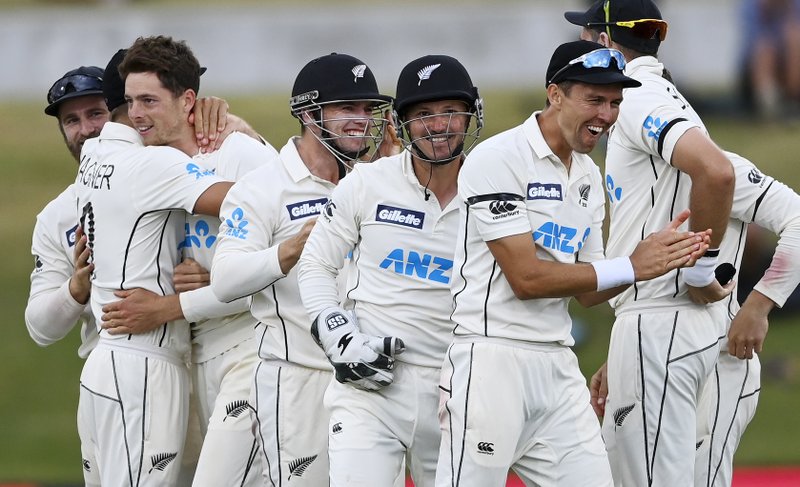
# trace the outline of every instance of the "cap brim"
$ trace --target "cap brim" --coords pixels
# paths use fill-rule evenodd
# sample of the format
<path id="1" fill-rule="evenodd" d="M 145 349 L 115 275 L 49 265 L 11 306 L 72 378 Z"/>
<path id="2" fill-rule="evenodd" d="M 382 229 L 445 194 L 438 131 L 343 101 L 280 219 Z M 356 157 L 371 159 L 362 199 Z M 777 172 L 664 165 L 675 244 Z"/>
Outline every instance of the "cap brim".
<path id="1" fill-rule="evenodd" d="M 559 81 L 575 81 L 593 85 L 599 85 L 620 84 L 624 88 L 633 88 L 642 86 L 640 82 L 621 73 L 608 71 L 600 71 L 602 72 L 590 73 L 584 73 L 567 76 Z"/>
<path id="2" fill-rule="evenodd" d="M 50 104 L 44 109 L 44 113 L 51 116 L 58 117 L 58 113 L 59 107 L 62 103 L 71 99 L 93 95 L 103 97 L 103 90 L 83 90 L 85 91 L 73 92 L 65 95 L 60 98 L 55 102 Z"/>
<path id="3" fill-rule="evenodd" d="M 579 12 L 571 11 L 566 13 L 565 11 L 564 16 L 567 21 L 575 25 L 584 26 L 589 23 L 586 12 Z"/>

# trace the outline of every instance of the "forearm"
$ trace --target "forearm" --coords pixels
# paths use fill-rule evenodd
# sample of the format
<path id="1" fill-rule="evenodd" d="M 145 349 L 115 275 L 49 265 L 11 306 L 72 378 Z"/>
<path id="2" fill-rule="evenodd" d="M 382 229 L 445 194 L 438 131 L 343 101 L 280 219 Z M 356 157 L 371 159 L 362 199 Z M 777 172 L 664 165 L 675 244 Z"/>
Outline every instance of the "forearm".
<path id="1" fill-rule="evenodd" d="M 311 320 L 315 319 L 324 309 L 340 305 L 338 289 L 336 278 L 338 270 L 322 264 L 317 260 L 304 255 L 300 260 L 298 266 L 298 281 L 303 304 Z"/>
<path id="2" fill-rule="evenodd" d="M 285 275 L 281 270 L 278 255 L 278 245 L 266 249 L 252 252 L 242 252 L 223 250 L 218 248 L 212 264 L 211 281 L 211 289 L 218 300 L 227 303 L 237 299 L 254 294 L 267 287 Z"/>
<path id="3" fill-rule="evenodd" d="M 67 281 L 60 287 L 31 297 L 25 310 L 25 321 L 31 338 L 40 346 L 50 345 L 66 336 L 80 318 L 81 313 L 85 310 L 85 305 L 75 301 L 69 290 L 69 282 Z"/>
<path id="4" fill-rule="evenodd" d="M 794 218 L 779 232 L 780 236 L 771 264 L 760 281 L 756 285 L 754 289 L 765 296 L 769 297 L 777 306 L 782 306 L 800 282 L 800 216 Z"/>
<path id="5" fill-rule="evenodd" d="M 723 175 L 711 176 L 697 176 L 692 179 L 692 187 L 690 197 L 690 204 L 691 216 L 689 225 L 690 231 L 699 232 L 712 228 L 710 248 L 719 248 L 726 230 L 732 204 L 734 182 L 731 173 L 731 179 Z"/>
<path id="6" fill-rule="evenodd" d="M 190 322 L 196 322 L 231 315 L 238 314 L 248 310 L 250 306 L 250 300 L 246 298 L 237 299 L 229 303 L 219 301 L 210 286 L 206 286 L 195 290 L 178 294 L 183 317 Z"/>

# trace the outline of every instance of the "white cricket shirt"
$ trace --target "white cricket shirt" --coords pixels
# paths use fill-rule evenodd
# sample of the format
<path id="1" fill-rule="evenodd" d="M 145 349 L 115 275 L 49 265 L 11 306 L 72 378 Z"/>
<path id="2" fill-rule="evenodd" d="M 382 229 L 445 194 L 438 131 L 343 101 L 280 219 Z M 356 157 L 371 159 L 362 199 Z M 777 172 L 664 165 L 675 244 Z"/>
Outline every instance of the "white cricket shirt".
<path id="1" fill-rule="evenodd" d="M 630 255 L 640 240 L 665 227 L 678 213 L 688 208 L 691 183 L 689 176 L 670 165 L 673 150 L 680 137 L 688 130 L 694 127 L 705 128 L 698 115 L 672 84 L 662 77 L 664 67 L 653 56 L 645 56 L 634 59 L 626 65 L 625 74 L 641 82 L 642 87 L 623 89 L 624 98 L 620 107 L 619 116 L 609 136 L 606 160 L 605 188 L 610 202 L 610 223 L 606 254 L 610 258 Z M 679 270 L 674 270 L 658 278 L 637 283 L 610 301 L 612 307 L 643 300 L 668 298 L 671 305 L 690 302 L 686 294 L 686 286 L 678 276 Z"/>
<path id="2" fill-rule="evenodd" d="M 397 155 L 384 158 L 370 164 L 358 164 L 333 192 L 331 201 L 309 237 L 298 265 L 301 294 L 309 316 L 315 317 L 326 308 L 340 305 L 336 278 L 345 264 L 346 255 L 353 248 L 353 267 L 347 269 L 347 297 L 354 307 L 360 331 L 375 336 L 396 336 L 404 341 L 407 350 L 396 360 L 429 367 L 441 367 L 446 349 L 452 338 L 452 297 L 450 291 L 460 203 L 456 196 L 443 210 L 433 192 L 426 202 L 424 188 L 414 173 L 409 151 L 404 151 Z"/>
<path id="3" fill-rule="evenodd" d="M 31 251 L 34 258 L 34 268 L 31 274 L 31 287 L 27 306 L 25 312 L 25 320 L 29 333 L 34 341 L 41 346 L 49 345 L 65 337 L 79 320 L 81 328 L 81 344 L 78 349 L 78 355 L 85 359 L 97 342 L 97 330 L 89 303 L 83 305 L 75 301 L 69 291 L 69 282 L 74 269 L 73 251 L 76 242 L 75 238 L 78 221 L 75 211 L 76 201 L 74 185 L 70 185 L 38 214 L 33 233 Z"/>
<path id="4" fill-rule="evenodd" d="M 323 352 L 314 342 L 310 332 L 311 321 L 302 305 L 298 287 L 296 265 L 286 276 L 281 272 L 278 257 L 278 247 L 281 242 L 295 235 L 306 221 L 319 215 L 335 185 L 329 181 L 312 175 L 299 156 L 295 145 L 297 138 L 291 138 L 281 150 L 279 157 L 251 172 L 232 187 L 223 204 L 216 251 L 212 266 L 211 287 L 219 299 L 226 302 L 253 294 L 251 313 L 259 322 L 257 328 L 258 352 L 261 359 L 280 359 L 316 369 L 330 370 L 331 366 Z"/>
<path id="5" fill-rule="evenodd" d="M 181 307 L 185 318 L 191 325 L 192 349 L 192 362 L 197 363 L 204 362 L 232 348 L 246 339 L 252 338 L 256 320 L 250 313 L 250 297 L 241 298 L 228 303 L 219 301 L 208 286 L 180 294 Z M 278 155 L 275 149 L 239 132 L 234 132 L 227 137 L 219 149 L 211 153 L 196 154 L 193 158 L 199 167 L 229 181 L 239 181 L 247 173 L 259 167 Z M 186 235 L 181 245 L 183 256 L 192 258 L 206 269 L 211 270 L 219 226 L 219 217 L 188 214 L 186 221 Z"/>
<path id="6" fill-rule="evenodd" d="M 125 125 L 108 121 L 97 138 L 88 140 L 84 145 L 75 186 L 77 197 L 77 214 L 81 219 L 93 253 L 94 269 L 90 302 L 95 319 L 99 324 L 103 305 L 119 300 L 112 292 L 122 289 L 143 288 L 161 295 L 174 294 L 173 269 L 179 260 L 178 244 L 183 241 L 185 224 L 184 212 L 191 212 L 200 195 L 220 179 L 199 169 L 188 156 L 171 147 L 143 147 L 138 132 Z M 189 325 L 183 320 L 162 325 L 149 333 L 110 336 L 105 330 L 100 332 L 100 342 L 111 346 L 162 355 L 165 359 L 180 360 L 189 350 Z"/>
<path id="7" fill-rule="evenodd" d="M 734 168 L 736 179 L 734 196 L 730 219 L 720 249 L 719 261 L 733 264 L 737 272 L 733 279 L 737 281 L 749 223 L 755 223 L 779 236 L 779 240 L 770 266 L 754 288 L 775 302 L 778 306 L 782 306 L 800 282 L 800 196 L 793 190 L 784 184 L 763 173 L 751 162 L 737 154 L 726 152 Z M 735 288 L 730 297 L 722 301 L 728 310 L 728 317 L 732 319 L 740 307 L 736 297 L 737 293 Z"/>
<path id="8" fill-rule="evenodd" d="M 568 313 L 569 298 L 550 298 L 521 300 L 517 298 L 485 242 L 518 234 L 530 234 L 536 243 L 538 258 L 563 263 L 588 262 L 603 259 L 602 226 L 604 215 L 604 199 L 600 171 L 588 155 L 573 153 L 570 171 L 551 150 L 543 137 L 536 118 L 540 112 L 536 112 L 521 125 L 490 138 L 477 145 L 467 158 L 459 178 L 459 191 L 462 207 L 452 286 L 455 302 L 454 320 L 457 324 L 454 333 L 458 335 L 475 335 L 536 342 L 553 342 L 569 346 L 574 343 L 570 334 L 571 319 Z"/>

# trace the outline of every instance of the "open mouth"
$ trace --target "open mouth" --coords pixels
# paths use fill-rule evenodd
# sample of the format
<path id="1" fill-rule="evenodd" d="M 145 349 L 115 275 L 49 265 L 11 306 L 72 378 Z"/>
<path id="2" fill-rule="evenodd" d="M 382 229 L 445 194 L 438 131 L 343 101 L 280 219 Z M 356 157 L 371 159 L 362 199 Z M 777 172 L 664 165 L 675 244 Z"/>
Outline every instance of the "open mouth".
<path id="1" fill-rule="evenodd" d="M 595 136 L 602 134 L 603 130 L 604 129 L 600 126 L 594 125 L 588 125 L 587 128 L 591 134 L 592 133 Z"/>

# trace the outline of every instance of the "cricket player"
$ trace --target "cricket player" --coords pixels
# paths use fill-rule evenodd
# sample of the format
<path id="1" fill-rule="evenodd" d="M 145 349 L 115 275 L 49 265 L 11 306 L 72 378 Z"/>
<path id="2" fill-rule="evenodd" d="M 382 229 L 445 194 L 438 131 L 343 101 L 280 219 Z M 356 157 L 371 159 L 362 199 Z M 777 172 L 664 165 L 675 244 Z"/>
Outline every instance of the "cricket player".
<path id="1" fill-rule="evenodd" d="M 89 277 L 92 270 L 85 238 L 75 216 L 75 188 L 71 184 L 38 214 L 33 234 L 31 251 L 34 257 L 34 268 L 31 274 L 31 289 L 25 312 L 25 322 L 31 337 L 39 346 L 47 346 L 65 337 L 77 323 L 81 323 L 81 344 L 78 350 L 79 357 L 86 358 L 97 342 L 96 326 L 88 304 L 91 285 Z M 103 68 L 81 66 L 66 73 L 54 83 L 48 92 L 45 113 L 58 119 L 59 127 L 67 147 L 77 162 L 84 142 L 91 137 L 96 137 L 109 118 L 102 92 Z"/>
<path id="2" fill-rule="evenodd" d="M 793 263 L 800 262 L 800 198 L 791 188 L 763 173 L 751 162 L 734 153 L 726 152 L 736 172 L 736 186 L 730 221 L 720 249 L 720 266 L 717 278 L 724 281 L 731 278 L 740 267 L 749 224 L 754 223 L 775 233 L 780 238 L 770 266 L 740 308 L 735 292 L 712 307 L 712 316 L 726 325 L 727 334 L 720 342 L 720 353 L 713 372 L 704 389 L 698 405 L 697 442 L 694 485 L 698 487 L 730 486 L 732 481 L 733 456 L 745 429 L 754 415 L 760 392 L 760 364 L 757 353 L 761 351 L 768 327 L 768 314 L 776 306 L 782 306 L 800 282 L 800 267 Z M 593 376 L 591 386 L 593 407 L 599 416 L 604 416 L 607 393 L 606 366 Z"/>
<path id="3" fill-rule="evenodd" d="M 689 215 L 684 211 L 663 230 L 648 237 L 628 256 L 603 261 L 602 226 L 604 214 L 603 185 L 599 170 L 587 154 L 616 120 L 624 88 L 640 86 L 621 72 L 626 64 L 620 52 L 591 42 L 579 41 L 560 45 L 553 54 L 546 75 L 547 100 L 545 110 L 535 112 L 523 124 L 479 143 L 466 159 L 457 182 L 462 210 L 453 271 L 454 339 L 447 351 L 441 378 L 440 422 L 442 433 L 436 486 L 503 486 L 510 467 L 529 485 L 609 486 L 613 482 L 598 423 L 589 404 L 589 394 L 573 352 L 568 301 L 572 295 L 584 306 L 602 302 L 636 281 L 646 280 L 688 263 L 706 249 L 705 235 L 674 231 Z"/>
<path id="4" fill-rule="evenodd" d="M 250 300 L 246 297 L 226 304 L 216 299 L 210 287 L 204 287 L 176 296 L 157 296 L 146 290 L 138 289 L 116 293 L 123 301 L 104 307 L 104 321 L 115 322 L 116 329 L 130 324 L 116 318 L 123 312 L 148 316 L 147 321 L 158 324 L 159 319 L 152 315 L 160 312 L 161 305 L 174 307 L 174 319 L 183 318 L 191 323 L 192 349 L 191 366 L 194 405 L 197 411 L 203 444 L 193 482 L 194 486 L 213 486 L 231 483 L 238 485 L 254 485 L 259 482 L 260 459 L 256 454 L 256 441 L 251 429 L 249 400 L 251 379 L 257 360 L 252 336 L 256 321 L 249 312 Z M 238 131 L 227 135 L 217 151 L 201 153 L 193 127 L 178 105 L 160 104 L 143 106 L 132 118 L 135 127 L 148 127 L 143 136 L 145 145 L 167 145 L 180 149 L 195 160 L 193 171 L 197 174 L 214 174 L 227 180 L 235 181 L 278 155 L 272 147 Z M 163 73 L 166 80 L 172 70 L 180 71 L 176 63 L 196 64 L 197 60 L 189 53 L 177 57 L 172 53 L 188 51 L 188 45 L 163 36 L 138 39 L 127 52 L 119 70 L 125 76 L 135 73 Z M 186 236 L 180 245 L 184 257 L 210 270 L 219 224 L 215 217 L 188 215 L 186 225 Z M 116 333 L 112 325 L 104 323 L 104 327 Z"/>
<path id="5" fill-rule="evenodd" d="M 709 137 L 701 120 L 668 78 L 655 56 L 668 31 L 657 7 L 649 0 L 600 0 L 584 12 L 567 12 L 568 21 L 584 27 L 582 38 L 595 38 L 606 46 L 622 50 L 628 62 L 625 73 L 643 84 L 641 88 L 626 91 L 617 122 L 609 137 L 604 180 L 611 208 L 607 253 L 610 258 L 628 254 L 644 235 L 671 220 L 677 210 L 688 206 L 692 212 L 689 229 L 712 228 L 711 248 L 693 268 L 677 269 L 657 279 L 634 286 L 610 301 L 616 315 L 608 355 L 608 397 L 602 432 L 617 485 L 675 486 L 693 484 L 694 476 L 698 399 L 719 355 L 718 339 L 725 334 L 725 320 L 716 319 L 708 304 L 730 296 L 734 283 L 720 284 L 715 278 L 721 245 L 728 226 L 734 191 L 735 178 L 732 163 Z"/>
<path id="6" fill-rule="evenodd" d="M 166 147 L 142 147 L 141 138 L 148 130 L 134 129 L 127 113 L 128 106 L 111 106 L 111 121 L 104 126 L 99 137 L 84 144 L 76 186 L 78 215 L 86 232 L 94 268 L 92 274 L 91 307 L 96 321 L 101 322 L 103 306 L 116 300 L 115 291 L 142 288 L 160 294 L 173 294 L 172 268 L 178 263 L 178 245 L 183 239 L 184 221 L 183 210 L 216 215 L 230 185 L 212 174 L 198 173 L 192 160 L 179 151 Z M 148 333 L 115 335 L 99 328 L 99 343 L 89 356 L 82 372 L 78 423 L 86 485 L 175 485 L 183 451 L 188 412 L 189 380 L 184 358 L 189 350 L 189 326 L 184 321 L 165 323 Z M 135 118 L 141 104 L 173 103 L 183 107 L 187 118 L 194 104 L 197 85 L 176 95 L 166 89 L 155 75 L 133 73 L 126 80 L 125 94 Z M 107 100 L 119 100 L 118 85 L 104 84 Z M 179 76 L 200 79 L 198 66 L 183 69 Z M 111 69 L 116 69 L 117 60 L 113 59 Z"/>
<path id="7" fill-rule="evenodd" d="M 406 150 L 370 164 L 361 164 L 337 186 L 306 245 L 297 268 L 302 299 L 310 317 L 316 317 L 312 334 L 329 357 L 335 358 L 342 340 L 358 340 L 360 335 L 368 337 L 400 337 L 407 348 L 394 367 L 392 383 L 375 391 L 362 389 L 348 381 L 331 381 L 325 396 L 325 408 L 330 411 L 329 449 L 332 487 L 389 486 L 403 471 L 404 457 L 416 487 L 434 486 L 441 432 L 437 420 L 439 375 L 452 330 L 450 284 L 458 225 L 457 177 L 465 155 L 477 140 L 483 124 L 482 102 L 465 67 L 450 56 L 430 55 L 416 59 L 404 67 L 398 79 L 394 106 Z M 336 280 L 346 263 L 346 254 L 353 248 L 353 263 L 347 288 L 348 310 L 341 308 Z"/>
<path id="8" fill-rule="evenodd" d="M 220 300 L 229 301 L 252 295 L 252 313 L 259 322 L 256 328 L 256 344 L 260 360 L 253 375 L 251 403 L 257 414 L 255 427 L 264 457 L 263 482 L 269 485 L 328 486 L 328 457 L 327 448 L 329 416 L 322 406 L 324 393 L 333 376 L 330 363 L 309 334 L 310 322 L 301 303 L 295 267 L 309 233 L 334 187 L 356 160 L 368 157 L 371 139 L 380 140 L 381 115 L 392 98 L 379 94 L 373 73 L 363 62 L 349 55 L 333 53 L 310 61 L 300 71 L 295 81 L 290 102 L 291 111 L 301 124 L 301 136 L 290 138 L 276 159 L 250 173 L 236 183 L 224 203 L 212 269 L 211 287 Z"/>

